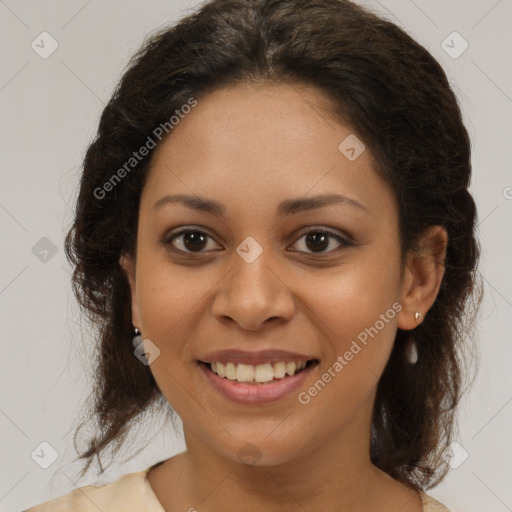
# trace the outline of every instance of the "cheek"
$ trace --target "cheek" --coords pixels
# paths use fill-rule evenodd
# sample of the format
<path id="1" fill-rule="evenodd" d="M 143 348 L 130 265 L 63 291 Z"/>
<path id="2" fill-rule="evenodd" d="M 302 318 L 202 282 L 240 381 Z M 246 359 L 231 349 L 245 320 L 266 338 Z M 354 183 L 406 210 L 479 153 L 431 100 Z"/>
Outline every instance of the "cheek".
<path id="1" fill-rule="evenodd" d="M 344 338 L 348 336 L 357 336 L 358 332 L 374 324 L 393 304 L 399 298 L 400 286 L 400 273 L 398 256 L 390 253 L 387 258 L 383 258 L 378 254 L 372 254 L 368 251 L 359 258 L 354 257 L 353 261 L 328 272 L 322 271 L 308 275 L 305 279 L 300 279 L 303 283 L 301 292 L 309 307 L 315 311 L 326 325 L 331 328 L 335 335 Z"/>
<path id="2" fill-rule="evenodd" d="M 400 297 L 400 266 L 399 253 L 395 246 L 382 244 L 377 251 L 361 251 L 360 258 L 354 258 L 350 264 L 340 266 L 331 272 L 310 275 L 303 287 L 306 304 L 315 314 L 313 318 L 327 341 L 325 345 L 327 365 L 333 364 L 338 356 L 345 356 L 346 364 L 344 373 L 349 374 L 363 367 L 365 373 L 371 372 L 380 377 L 391 351 L 396 333 L 397 314 L 401 310 Z"/>
<path id="3" fill-rule="evenodd" d="M 161 258 L 141 259 L 141 266 L 138 277 L 137 286 L 137 294 L 143 335 L 153 340 L 162 349 L 162 354 L 170 352 L 175 354 L 186 349 L 186 342 L 199 323 L 198 314 L 203 310 L 208 299 L 208 293 L 212 288 L 217 280 L 211 273 L 195 272 L 189 268 L 181 268 Z"/>
<path id="4" fill-rule="evenodd" d="M 204 315 L 205 302 L 208 298 L 208 292 L 217 281 L 207 274 L 195 274 L 188 269 L 182 269 L 167 262 L 159 262 L 154 260 L 141 267 L 137 285 L 142 332 L 144 338 L 149 338 L 160 350 L 159 356 L 152 362 L 150 368 L 159 388 L 166 399 L 180 416 L 185 416 L 191 405 L 187 403 L 194 392 L 194 388 L 190 380 L 190 372 L 196 364 L 194 358 L 194 339 L 201 329 Z"/>
<path id="5" fill-rule="evenodd" d="M 317 291 L 310 299 L 317 317 L 316 322 L 324 337 L 324 359 L 316 380 L 310 388 L 304 389 L 301 398 L 301 403 L 307 403 L 313 416 L 320 418 L 319 422 L 326 431 L 338 431 L 340 418 L 350 417 L 357 408 L 372 397 L 390 355 L 396 333 L 396 318 L 401 306 L 381 280 L 368 281 L 367 276 L 356 273 L 350 276 L 346 275 L 325 283 L 324 292 Z M 336 410 L 336 415 L 325 414 L 329 411 Z"/>

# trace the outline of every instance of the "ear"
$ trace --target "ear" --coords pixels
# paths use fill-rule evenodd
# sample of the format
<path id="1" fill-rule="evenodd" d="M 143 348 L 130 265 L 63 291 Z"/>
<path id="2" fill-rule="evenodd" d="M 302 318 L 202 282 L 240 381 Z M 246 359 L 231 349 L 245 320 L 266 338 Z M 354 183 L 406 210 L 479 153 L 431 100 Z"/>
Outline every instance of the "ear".
<path id="1" fill-rule="evenodd" d="M 418 249 L 409 251 L 407 255 L 403 278 L 401 303 L 403 307 L 398 316 L 397 323 L 398 328 L 405 330 L 412 330 L 421 322 L 436 299 L 444 275 L 445 267 L 446 251 L 448 239 L 447 230 L 442 226 L 431 226 L 421 235 L 418 244 Z M 414 316 L 417 311 L 421 315 L 417 320 Z"/>
<path id="2" fill-rule="evenodd" d="M 142 331 L 141 327 L 140 316 L 137 298 L 136 294 L 135 275 L 135 265 L 132 258 L 128 255 L 122 254 L 119 260 L 121 266 L 125 272 L 128 280 L 131 292 L 132 325 Z"/>

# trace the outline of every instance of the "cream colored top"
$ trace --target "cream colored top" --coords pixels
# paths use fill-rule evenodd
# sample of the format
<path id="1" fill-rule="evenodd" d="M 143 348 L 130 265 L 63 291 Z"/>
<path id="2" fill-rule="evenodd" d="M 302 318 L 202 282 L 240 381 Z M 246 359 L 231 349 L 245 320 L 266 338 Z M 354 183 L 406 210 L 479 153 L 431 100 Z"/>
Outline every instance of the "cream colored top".
<path id="1" fill-rule="evenodd" d="M 151 467 L 142 471 L 125 475 L 113 482 L 98 486 L 90 485 L 73 490 L 68 494 L 32 507 L 21 512 L 156 512 L 166 512 L 154 493 L 146 477 Z M 422 501 L 424 512 L 450 512 L 450 510 L 430 496 L 420 491 L 420 497 Z"/>

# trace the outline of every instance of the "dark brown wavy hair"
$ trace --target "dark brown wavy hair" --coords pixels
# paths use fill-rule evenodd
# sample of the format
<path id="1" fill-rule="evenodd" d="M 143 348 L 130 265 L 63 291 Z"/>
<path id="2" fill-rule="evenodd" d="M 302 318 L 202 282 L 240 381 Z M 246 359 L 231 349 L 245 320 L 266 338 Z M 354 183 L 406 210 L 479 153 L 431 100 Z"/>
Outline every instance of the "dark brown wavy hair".
<path id="1" fill-rule="evenodd" d="M 372 422 L 371 459 L 374 465 L 398 480 L 416 489 L 432 487 L 444 477 L 448 468 L 442 456 L 455 431 L 455 409 L 463 391 L 468 340 L 481 296 L 476 300 L 479 247 L 475 236 L 476 206 L 468 190 L 471 175 L 470 142 L 455 95 L 442 68 L 429 52 L 399 27 L 347 0 L 212 0 L 171 26 L 152 33 L 133 57 L 101 116 L 97 137 L 88 148 L 84 162 L 75 217 L 65 241 L 65 253 L 74 267 L 73 290 L 84 313 L 98 329 L 94 388 L 86 417 L 74 433 L 75 450 L 86 462 L 82 477 L 95 456 L 103 473 L 100 455 L 108 447 L 116 454 L 130 430 L 154 407 L 156 411 L 165 402 L 149 368 L 133 356 L 130 287 L 118 259 L 123 252 L 135 257 L 137 224 L 141 193 L 153 150 L 106 194 L 96 192 L 147 142 L 147 138 L 193 97 L 199 102 L 211 90 L 246 81 L 311 85 L 330 97 L 333 115 L 350 125 L 371 151 L 379 174 L 391 185 L 399 206 L 399 226 L 402 254 L 415 249 L 420 235 L 431 225 L 443 225 L 449 233 L 444 275 L 436 301 L 414 332 L 398 330 L 390 359 L 378 384 Z M 77 447 L 77 435 L 87 421 L 95 421 L 94 431 L 82 452 Z M 419 357 L 416 365 L 407 364 L 404 351 L 411 335 L 415 336 Z"/>

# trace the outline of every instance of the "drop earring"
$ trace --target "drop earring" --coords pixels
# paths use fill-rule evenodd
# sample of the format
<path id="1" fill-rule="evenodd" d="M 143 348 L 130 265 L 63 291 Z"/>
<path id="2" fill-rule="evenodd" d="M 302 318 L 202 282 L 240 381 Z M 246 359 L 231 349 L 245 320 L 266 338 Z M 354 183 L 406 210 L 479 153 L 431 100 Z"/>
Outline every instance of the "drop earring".
<path id="1" fill-rule="evenodd" d="M 416 364 L 416 363 L 418 359 L 418 354 L 416 344 L 414 337 L 414 334 L 412 334 L 406 350 L 406 358 L 408 362 L 412 365 Z"/>
<path id="2" fill-rule="evenodd" d="M 409 363 L 413 365 L 417 363 L 418 359 L 418 354 L 417 347 L 414 334 L 414 330 L 411 334 L 409 343 L 406 350 L 406 358 Z M 416 321 L 420 321 L 419 320 L 421 316 L 421 313 L 415 312 L 414 316 Z"/>
<path id="3" fill-rule="evenodd" d="M 136 347 L 143 341 L 140 330 L 138 328 L 134 328 L 135 330 L 135 335 L 132 339 L 132 343 L 135 349 Z"/>

